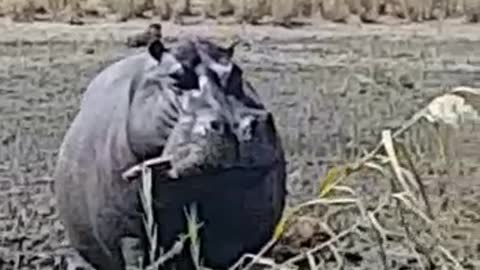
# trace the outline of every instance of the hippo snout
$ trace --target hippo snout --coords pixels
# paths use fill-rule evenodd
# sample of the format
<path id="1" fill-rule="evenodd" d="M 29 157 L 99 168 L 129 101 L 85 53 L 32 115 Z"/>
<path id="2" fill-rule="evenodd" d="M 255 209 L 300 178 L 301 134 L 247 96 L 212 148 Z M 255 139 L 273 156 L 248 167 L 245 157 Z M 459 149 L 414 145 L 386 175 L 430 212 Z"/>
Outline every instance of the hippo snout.
<path id="1" fill-rule="evenodd" d="M 221 117 L 210 117 L 194 124 L 192 132 L 194 136 L 199 136 L 204 137 L 209 134 L 213 134 L 218 136 L 222 136 L 233 137 L 234 134 L 232 129 L 230 126 L 229 122 L 225 119 Z"/>

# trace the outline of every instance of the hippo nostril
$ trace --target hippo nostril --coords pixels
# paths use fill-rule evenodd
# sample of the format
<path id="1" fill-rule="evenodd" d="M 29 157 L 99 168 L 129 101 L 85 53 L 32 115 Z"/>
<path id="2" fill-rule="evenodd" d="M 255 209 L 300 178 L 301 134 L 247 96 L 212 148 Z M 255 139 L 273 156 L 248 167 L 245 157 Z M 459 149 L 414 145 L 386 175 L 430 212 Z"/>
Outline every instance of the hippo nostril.
<path id="1" fill-rule="evenodd" d="M 210 126 L 212 130 L 218 132 L 222 132 L 223 130 L 223 126 L 221 122 L 217 120 L 213 120 L 212 122 L 211 120 Z"/>
<path id="2" fill-rule="evenodd" d="M 254 121 L 253 119 L 250 125 L 251 129 L 251 132 L 255 132 L 257 128 L 258 124 L 258 120 L 254 119 Z"/>

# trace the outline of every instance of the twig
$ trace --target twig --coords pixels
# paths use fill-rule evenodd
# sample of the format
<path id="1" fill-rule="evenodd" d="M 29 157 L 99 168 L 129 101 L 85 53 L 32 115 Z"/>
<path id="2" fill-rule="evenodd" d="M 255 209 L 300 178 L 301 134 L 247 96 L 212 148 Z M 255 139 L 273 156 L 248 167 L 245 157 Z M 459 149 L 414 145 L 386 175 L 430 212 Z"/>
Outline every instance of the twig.
<path id="1" fill-rule="evenodd" d="M 346 186 L 336 186 L 331 189 L 335 190 L 348 193 L 353 196 L 356 196 L 356 192 L 351 188 Z"/>
<path id="2" fill-rule="evenodd" d="M 317 268 L 317 266 L 315 262 L 315 258 L 309 253 L 306 254 L 307 257 L 310 270 L 316 270 Z"/>
<path id="3" fill-rule="evenodd" d="M 266 265 L 270 267 L 274 270 L 294 270 L 296 269 L 282 267 L 275 263 L 273 259 L 269 258 L 261 257 L 257 259 L 257 264 Z M 244 259 L 248 258 L 252 258 L 252 259 L 256 257 L 256 255 L 250 254 L 245 254 L 245 255 L 241 257 Z"/>
<path id="4" fill-rule="evenodd" d="M 344 264 L 344 262 L 337 249 L 333 244 L 328 245 L 329 250 L 330 249 L 334 256 L 337 263 L 337 267 L 334 269 L 338 270 L 343 268 Z"/>
<path id="5" fill-rule="evenodd" d="M 148 270 L 154 270 L 158 269 L 158 267 L 162 265 L 167 261 L 171 259 L 175 256 L 181 253 L 184 247 L 184 245 L 186 241 L 189 237 L 186 235 L 181 235 L 179 240 L 176 241 L 170 250 L 165 253 L 157 259 L 156 258 L 155 262 L 150 265 L 145 269 Z"/>
<path id="6" fill-rule="evenodd" d="M 417 207 L 415 207 L 411 201 L 406 198 L 406 196 L 410 197 L 412 196 L 407 193 L 403 192 L 398 194 L 393 194 L 392 197 L 397 199 L 404 203 L 408 208 L 414 212 L 419 216 L 426 222 L 429 224 L 433 224 L 433 221 Z"/>
<path id="7" fill-rule="evenodd" d="M 122 174 L 122 178 L 127 181 L 132 181 L 132 180 L 137 178 L 142 174 L 143 168 L 144 167 L 154 168 L 156 172 L 158 171 L 162 173 L 166 173 L 167 171 L 172 169 L 172 165 L 171 160 L 173 159 L 169 156 L 160 156 L 162 157 L 153 158 L 145 161 L 130 168 L 123 173 Z"/>
<path id="8" fill-rule="evenodd" d="M 386 252 L 385 249 L 384 245 L 386 241 L 386 238 L 385 231 L 379 223 L 372 212 L 369 212 L 367 215 L 371 223 L 373 228 L 374 228 L 377 235 L 378 240 L 379 244 L 380 254 L 382 261 L 383 266 L 385 270 L 387 270 L 388 269 Z"/>
<path id="9" fill-rule="evenodd" d="M 416 248 L 420 248 L 424 252 L 426 248 L 423 245 L 418 242 L 412 234 L 409 228 L 405 217 L 403 213 L 405 211 L 404 210 L 399 202 L 396 202 L 396 207 L 397 213 L 400 219 L 400 222 L 405 231 L 406 236 L 408 240 L 410 240 L 409 244 L 411 245 L 411 248 L 415 255 L 419 263 L 423 263 L 422 262 L 420 255 L 416 250 Z M 396 188 L 394 184 L 394 181 L 392 180 L 393 189 L 395 190 Z M 422 267 L 423 270 L 426 267 Z"/>
<path id="10" fill-rule="evenodd" d="M 343 261 L 336 248 L 333 244 L 328 245 L 328 247 L 332 252 L 334 255 L 337 265 L 336 269 L 341 269 L 343 266 Z M 335 234 L 334 232 L 327 223 L 323 222 L 322 221 L 321 226 L 327 233 L 331 238 L 335 238 Z M 310 252 L 306 252 L 307 256 L 313 256 Z"/>
<path id="11" fill-rule="evenodd" d="M 154 261 L 155 256 L 157 251 L 157 229 L 154 218 L 153 200 L 152 175 L 151 169 L 146 166 L 142 168 L 142 188 L 140 194 L 141 201 L 142 205 L 145 215 L 143 219 L 146 232 L 149 242 L 149 257 L 150 261 Z"/>
<path id="12" fill-rule="evenodd" d="M 426 191 L 425 186 L 413 164 L 413 162 L 411 158 L 408 154 L 406 149 L 404 145 L 400 143 L 397 143 L 404 156 L 407 161 L 408 166 L 410 167 L 410 171 L 411 171 L 420 191 L 422 198 L 425 204 L 425 206 L 427 210 L 427 214 L 430 219 L 434 219 L 432 210 L 430 202 L 427 195 L 426 196 Z"/>
<path id="13" fill-rule="evenodd" d="M 262 249 L 256 254 L 254 256 L 250 263 L 245 266 L 242 270 L 247 270 L 257 263 L 268 250 L 275 244 L 278 239 L 276 237 L 272 237 Z M 246 258 L 250 257 L 252 257 L 247 254 L 245 255 L 244 255 L 234 264 L 227 270 L 233 270 L 238 269 Z"/>
<path id="14" fill-rule="evenodd" d="M 438 248 L 442 254 L 450 260 L 455 265 L 455 269 L 459 270 L 462 269 L 462 270 L 464 269 L 458 261 L 447 249 L 440 245 L 439 244 Z"/>
<path id="15" fill-rule="evenodd" d="M 413 194 L 404 177 L 403 176 L 402 171 L 401 173 L 399 162 L 394 149 L 392 136 L 390 130 L 386 130 L 382 131 L 382 141 L 383 143 L 391 164 L 392 169 L 395 175 L 395 176 L 402 186 L 403 189 L 409 194 Z"/>

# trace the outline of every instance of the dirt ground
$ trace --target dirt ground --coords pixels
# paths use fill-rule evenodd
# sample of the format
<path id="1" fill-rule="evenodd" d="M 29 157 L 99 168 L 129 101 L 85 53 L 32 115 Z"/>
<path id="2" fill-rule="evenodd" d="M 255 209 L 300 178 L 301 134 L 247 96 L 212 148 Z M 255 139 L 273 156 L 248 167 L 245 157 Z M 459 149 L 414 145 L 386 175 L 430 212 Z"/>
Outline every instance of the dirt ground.
<path id="1" fill-rule="evenodd" d="M 417 24 L 365 25 L 325 23 L 319 26 L 308 26 L 294 30 L 269 26 L 221 26 L 210 24 L 180 27 L 165 23 L 164 29 L 166 40 L 171 42 L 180 36 L 200 33 L 222 41 L 238 34 L 252 43 L 251 47 L 239 47 L 236 58 L 275 115 L 288 157 L 290 206 L 315 197 L 319 180 L 331 166 L 353 160 L 376 143 L 383 128 L 394 128 L 448 87 L 460 85 L 480 86 L 480 33 L 477 25 L 466 25 L 453 19 L 440 25 L 436 22 Z M 59 145 L 70 122 L 78 109 L 81 96 L 87 84 L 97 72 L 117 59 L 141 49 L 128 49 L 123 43 L 128 35 L 143 30 L 149 22 L 144 20 L 116 24 L 98 22 L 81 26 L 43 23 L 17 24 L 6 21 L 0 23 L 0 269 L 59 269 L 68 247 L 61 223 L 57 220 L 51 177 Z M 458 148 L 460 155 L 454 162 L 462 168 L 455 174 L 427 154 L 432 138 L 425 134 L 413 132 L 409 138 L 409 145 L 419 153 L 415 163 L 425 180 L 436 222 L 445 232 L 440 244 L 456 259 L 449 262 L 458 269 L 480 269 L 480 182 L 476 171 L 480 150 L 472 133 L 463 134 Z M 327 270 L 337 266 L 344 269 L 383 269 L 376 243 L 364 238 L 359 234 L 338 247 L 338 253 L 325 251 L 322 256 Z M 285 260 L 329 239 L 320 233 L 297 233 L 290 231 L 271 255 L 278 261 Z M 404 242 L 392 236 L 386 239 L 388 269 L 422 269 L 421 262 Z M 373 201 L 389 188 L 389 182 L 380 177 L 367 174 L 355 177 L 348 184 Z M 398 220 L 394 214 L 378 217 L 389 230 L 398 232 Z M 354 221 L 356 216 L 349 213 L 345 219 L 337 218 L 335 230 Z M 435 267 L 429 269 L 451 269 L 448 265 L 431 258 Z M 302 219 L 319 220 L 316 211 L 305 214 Z M 424 239 L 422 231 L 412 231 L 416 238 Z M 422 227 L 422 223 L 411 216 L 410 222 Z M 308 269 L 308 263 L 303 262 L 300 269 Z"/>

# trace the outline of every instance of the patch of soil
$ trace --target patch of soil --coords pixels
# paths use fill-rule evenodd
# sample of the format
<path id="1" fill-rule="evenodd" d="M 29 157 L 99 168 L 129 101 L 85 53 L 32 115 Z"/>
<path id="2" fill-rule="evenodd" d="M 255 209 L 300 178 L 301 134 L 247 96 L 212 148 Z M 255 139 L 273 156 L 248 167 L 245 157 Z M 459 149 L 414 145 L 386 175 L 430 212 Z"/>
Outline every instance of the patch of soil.
<path id="1" fill-rule="evenodd" d="M 250 47 L 239 47 L 235 56 L 276 117 L 288 158 L 290 205 L 295 205 L 316 195 L 319 181 L 332 166 L 353 160 L 363 151 L 371 149 L 378 140 L 382 128 L 396 128 L 404 120 L 449 86 L 465 85 L 476 86 L 480 84 L 480 37 L 475 26 L 446 21 L 440 32 L 435 24 L 385 25 L 342 25 L 326 23 L 319 26 L 307 26 L 293 30 L 269 26 L 227 26 L 199 25 L 179 27 L 167 23 L 163 25 L 165 39 L 170 43 L 182 36 L 200 33 L 224 41 L 238 34 L 251 43 Z M 59 145 L 70 122 L 78 109 L 81 96 L 89 80 L 105 66 L 120 58 L 143 48 L 130 49 L 124 45 L 127 36 L 143 30 L 151 21 L 140 20 L 117 24 L 97 22 L 79 26 L 46 23 L 16 24 L 3 23 L 0 28 L 0 229 L 0 269 L 51 269 L 62 264 L 62 259 L 69 251 L 61 223 L 57 220 L 51 177 Z M 445 166 L 427 155 L 428 149 L 419 145 L 432 145 L 431 138 L 419 131 L 408 138 L 409 146 L 417 155 L 416 165 L 424 178 L 438 224 L 446 233 L 443 244 L 465 269 L 478 269 L 480 260 L 480 187 L 475 169 L 478 159 L 472 143 L 462 149 L 471 154 L 462 157 L 462 150 L 456 162 L 463 173 L 445 177 Z M 314 208 L 305 212 L 275 248 L 274 259 L 285 260 L 332 238 L 320 225 L 325 221 L 325 210 Z M 328 268 L 337 264 L 335 255 L 341 254 L 346 269 L 378 269 L 382 267 L 377 243 L 364 239 L 361 233 L 343 242 L 336 252 L 323 250 L 320 257 Z M 389 181 L 377 175 L 359 174 L 347 183 L 366 199 L 366 204 L 373 208 L 378 197 L 389 189 Z M 411 256 L 407 243 L 394 237 L 385 244 L 391 269 L 418 269 L 419 261 Z M 348 208 L 343 215 L 330 213 L 332 220 L 329 226 L 338 230 L 353 223 L 358 216 L 354 210 Z M 392 231 L 401 232 L 398 217 L 392 209 L 377 217 Z M 475 133 L 464 133 L 460 144 L 475 141 Z M 408 222 L 421 227 L 414 216 L 409 216 Z"/>

